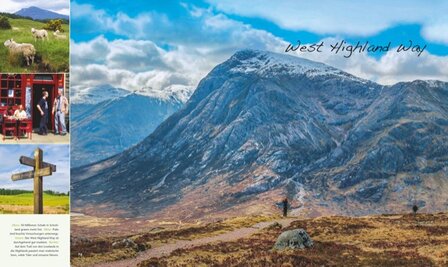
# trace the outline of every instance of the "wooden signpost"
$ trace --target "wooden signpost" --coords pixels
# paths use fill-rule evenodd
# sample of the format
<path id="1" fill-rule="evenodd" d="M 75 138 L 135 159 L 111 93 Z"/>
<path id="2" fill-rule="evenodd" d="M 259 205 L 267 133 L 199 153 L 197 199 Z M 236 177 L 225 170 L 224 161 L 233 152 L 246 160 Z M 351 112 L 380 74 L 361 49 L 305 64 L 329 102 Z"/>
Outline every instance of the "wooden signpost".
<path id="1" fill-rule="evenodd" d="M 34 214 L 43 214 L 43 176 L 51 176 L 53 172 L 56 172 L 56 166 L 49 163 L 43 162 L 43 151 L 39 148 L 37 148 L 34 153 L 34 159 L 29 157 L 21 156 L 19 162 L 24 165 L 33 167 L 35 169 L 32 171 L 24 172 L 12 175 L 11 180 L 15 181 L 27 179 L 34 179 L 34 192 L 33 190 L 34 198 Z"/>

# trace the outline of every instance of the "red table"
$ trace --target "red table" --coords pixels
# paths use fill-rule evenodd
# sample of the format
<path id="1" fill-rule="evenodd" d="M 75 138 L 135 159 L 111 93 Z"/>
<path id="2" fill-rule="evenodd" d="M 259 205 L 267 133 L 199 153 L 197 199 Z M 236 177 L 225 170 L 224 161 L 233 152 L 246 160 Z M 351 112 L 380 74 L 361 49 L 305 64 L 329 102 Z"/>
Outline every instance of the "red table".
<path id="1" fill-rule="evenodd" d="M 2 132 L 3 136 L 3 140 L 5 140 L 8 132 L 12 132 L 13 133 L 12 137 L 15 139 L 16 139 L 18 134 L 17 129 L 17 120 L 9 117 L 4 117 L 3 119 Z"/>
<path id="2" fill-rule="evenodd" d="M 33 129 L 32 124 L 32 120 L 30 119 L 21 119 L 23 120 L 19 120 L 19 124 L 18 135 L 22 135 L 20 134 L 23 133 L 23 132 L 27 134 L 27 139 L 28 137 L 31 141 L 32 139 L 32 133 Z"/>
<path id="3" fill-rule="evenodd" d="M 15 139 L 19 139 L 20 135 L 24 132 L 27 134 L 27 138 L 33 139 L 32 138 L 32 120 L 30 119 L 26 119 L 18 120 L 15 118 L 8 117 L 4 117 L 3 122 L 2 128 L 3 140 L 5 140 L 8 133 L 8 132 L 12 132 L 13 133 L 12 137 Z"/>

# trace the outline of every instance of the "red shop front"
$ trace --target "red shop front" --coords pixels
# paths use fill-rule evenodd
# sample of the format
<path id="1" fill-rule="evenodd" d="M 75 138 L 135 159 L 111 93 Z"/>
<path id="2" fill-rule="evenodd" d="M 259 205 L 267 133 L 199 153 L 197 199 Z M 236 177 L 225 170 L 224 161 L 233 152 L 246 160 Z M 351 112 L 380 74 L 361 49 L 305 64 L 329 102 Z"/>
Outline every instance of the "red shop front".
<path id="1" fill-rule="evenodd" d="M 49 94 L 48 102 L 50 114 L 50 118 L 48 124 L 48 129 L 53 130 L 54 128 L 54 117 L 51 113 L 53 103 L 59 88 L 64 90 L 65 82 L 65 74 L 1 74 L 0 81 L 0 114 L 3 114 L 10 106 L 15 110 L 22 104 L 29 117 L 32 118 L 34 129 L 39 128 L 40 116 L 36 106 L 42 97 L 43 91 L 47 91 Z"/>

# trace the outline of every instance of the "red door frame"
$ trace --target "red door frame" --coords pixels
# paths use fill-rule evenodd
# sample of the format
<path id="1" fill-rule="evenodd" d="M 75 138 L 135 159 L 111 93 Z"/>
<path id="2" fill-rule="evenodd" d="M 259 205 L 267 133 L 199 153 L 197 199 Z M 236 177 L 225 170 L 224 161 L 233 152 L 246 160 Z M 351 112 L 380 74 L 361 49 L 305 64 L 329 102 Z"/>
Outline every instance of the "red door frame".
<path id="1" fill-rule="evenodd" d="M 25 102 L 26 87 L 30 87 L 32 91 L 34 85 L 49 85 L 53 86 L 53 90 L 51 93 L 51 99 L 47 100 L 52 106 L 57 95 L 59 88 L 64 88 L 64 74 L 52 74 L 52 81 L 35 79 L 35 75 L 43 75 L 41 74 L 22 74 L 22 80 L 26 82 L 22 82 L 22 92 L 23 96 L 22 101 Z M 34 118 L 34 113 L 37 108 L 33 106 L 35 102 L 34 95 L 32 92 L 31 97 L 31 106 L 32 104 L 31 113 L 31 117 Z M 55 129 L 54 120 L 54 116 L 49 109 L 50 117 L 49 117 L 51 124 L 51 130 Z"/>

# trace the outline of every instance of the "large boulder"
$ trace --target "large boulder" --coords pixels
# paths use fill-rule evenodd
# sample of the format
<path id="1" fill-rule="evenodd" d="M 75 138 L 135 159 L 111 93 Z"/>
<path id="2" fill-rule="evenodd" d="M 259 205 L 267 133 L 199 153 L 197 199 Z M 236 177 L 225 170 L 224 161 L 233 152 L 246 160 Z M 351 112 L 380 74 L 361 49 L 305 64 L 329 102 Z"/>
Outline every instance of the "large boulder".
<path id="1" fill-rule="evenodd" d="M 138 244 L 132 240 L 127 238 L 125 238 L 125 239 L 112 243 L 112 248 L 116 249 L 123 248 L 131 248 L 138 252 L 146 250 L 147 248 L 145 244 Z"/>
<path id="2" fill-rule="evenodd" d="M 305 248 L 309 248 L 313 246 L 313 242 L 309 235 L 308 235 L 304 229 L 295 229 L 293 230 L 285 231 L 278 237 L 273 249 L 277 249 L 280 250 L 288 248 L 295 249 L 299 248 L 301 249 Z"/>

